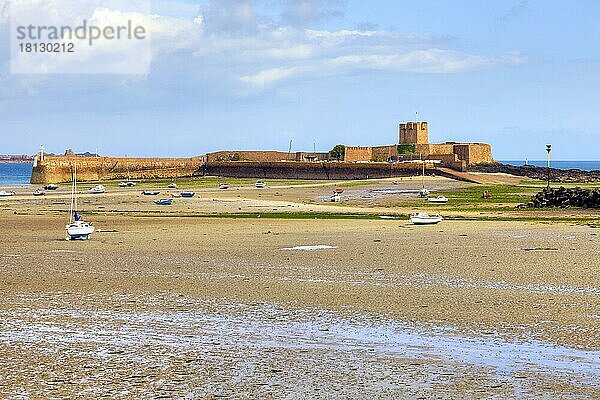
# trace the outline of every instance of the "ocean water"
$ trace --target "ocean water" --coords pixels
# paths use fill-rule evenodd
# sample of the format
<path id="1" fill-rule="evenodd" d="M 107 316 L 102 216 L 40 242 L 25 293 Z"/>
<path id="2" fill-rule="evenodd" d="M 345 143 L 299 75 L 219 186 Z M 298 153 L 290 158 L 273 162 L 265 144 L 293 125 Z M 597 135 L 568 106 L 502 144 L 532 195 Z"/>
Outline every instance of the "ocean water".
<path id="1" fill-rule="evenodd" d="M 578 169 L 586 171 L 600 170 L 600 161 L 564 161 L 558 160 L 556 161 L 551 161 L 551 167 L 559 169 Z M 525 165 L 525 160 L 502 160 L 501 163 L 518 166 L 522 166 Z M 547 167 L 547 160 L 528 160 L 528 165 L 532 165 L 542 167 Z"/>
<path id="2" fill-rule="evenodd" d="M 28 185 L 30 181 L 31 174 L 33 165 L 30 163 L 0 163 L 0 186 L 13 186 Z"/>

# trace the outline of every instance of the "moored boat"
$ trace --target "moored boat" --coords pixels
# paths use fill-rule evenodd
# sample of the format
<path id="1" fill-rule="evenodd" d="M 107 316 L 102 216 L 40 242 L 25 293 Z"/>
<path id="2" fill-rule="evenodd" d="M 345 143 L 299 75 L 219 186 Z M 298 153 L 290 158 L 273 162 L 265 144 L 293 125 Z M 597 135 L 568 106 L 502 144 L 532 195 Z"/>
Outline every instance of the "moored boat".
<path id="1" fill-rule="evenodd" d="M 46 190 L 56 190 L 58 189 L 58 185 L 54 184 L 49 184 L 42 187 Z"/>
<path id="2" fill-rule="evenodd" d="M 94 187 L 89 189 L 88 192 L 92 194 L 100 194 L 105 193 L 105 187 L 102 185 L 98 185 Z"/>
<path id="3" fill-rule="evenodd" d="M 44 190 L 42 189 L 37 189 L 33 192 L 33 196 L 42 196 L 46 194 Z"/>
<path id="4" fill-rule="evenodd" d="M 128 186 L 127 183 L 128 182 L 123 181 L 119 183 L 119 187 L 126 187 Z"/>
<path id="5" fill-rule="evenodd" d="M 191 198 L 195 196 L 195 192 L 181 192 L 180 195 L 181 197 L 186 198 Z"/>
<path id="6" fill-rule="evenodd" d="M 157 191 L 148 191 L 144 190 L 143 192 L 142 190 L 142 195 L 150 196 L 154 196 L 159 194 L 161 192 Z"/>
<path id="7" fill-rule="evenodd" d="M 87 240 L 91 234 L 95 231 L 95 227 L 90 223 L 84 221 L 80 214 L 78 214 L 77 197 L 76 164 L 74 164 L 73 179 L 71 194 L 71 203 L 69 221 L 65 228 L 68 235 L 68 240 Z"/>
<path id="8" fill-rule="evenodd" d="M 439 214 L 434 216 L 430 216 L 429 214 L 423 212 L 419 212 L 409 217 L 412 224 L 417 225 L 428 225 L 437 224 L 443 220 L 443 219 Z"/>
<path id="9" fill-rule="evenodd" d="M 255 187 L 258 188 L 266 188 L 266 183 L 263 181 L 258 181 L 255 183 Z"/>
<path id="10" fill-rule="evenodd" d="M 339 193 L 334 193 L 330 198 L 330 202 L 341 202 L 341 197 Z"/>
<path id="11" fill-rule="evenodd" d="M 168 187 L 170 189 L 177 189 L 177 184 L 173 182 L 174 183 L 169 184 Z"/>
<path id="12" fill-rule="evenodd" d="M 14 196 L 16 193 L 13 191 L 7 191 L 4 190 L 0 191 L 0 197 L 7 197 Z"/>
<path id="13" fill-rule="evenodd" d="M 334 194 L 340 194 L 344 193 L 344 189 L 337 188 L 334 190 Z"/>
<path id="14" fill-rule="evenodd" d="M 448 198 L 446 198 L 446 197 L 441 195 L 434 198 L 428 198 L 428 202 L 431 203 L 440 204 L 444 204 L 448 202 Z"/>
<path id="15" fill-rule="evenodd" d="M 230 185 L 227 183 L 220 183 L 219 185 L 219 189 L 222 190 L 226 190 L 230 188 Z"/>
<path id="16" fill-rule="evenodd" d="M 157 205 L 172 205 L 173 201 L 173 199 L 158 199 L 160 200 L 156 200 L 153 202 Z"/>

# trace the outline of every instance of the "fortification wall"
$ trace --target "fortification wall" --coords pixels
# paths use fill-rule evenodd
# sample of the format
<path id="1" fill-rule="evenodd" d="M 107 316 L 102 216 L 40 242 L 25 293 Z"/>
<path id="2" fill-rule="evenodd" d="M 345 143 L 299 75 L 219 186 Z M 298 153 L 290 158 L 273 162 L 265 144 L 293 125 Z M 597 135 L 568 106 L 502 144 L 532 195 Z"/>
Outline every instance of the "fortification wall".
<path id="1" fill-rule="evenodd" d="M 482 143 L 471 143 L 464 145 L 455 145 L 455 153 L 459 155 L 460 158 L 466 161 L 468 165 L 473 165 L 485 163 L 491 163 L 493 162 L 491 145 Z M 466 154 L 465 158 L 460 156 Z"/>
<path id="2" fill-rule="evenodd" d="M 372 147 L 372 161 L 385 162 L 391 157 L 398 157 L 398 150 L 397 145 L 386 145 L 384 146 L 378 146 Z"/>
<path id="3" fill-rule="evenodd" d="M 237 162 L 233 163 L 225 162 L 207 163 L 199 172 L 204 175 L 245 178 L 270 179 L 338 179 L 342 180 L 397 177 L 418 175 L 422 168 L 420 163 L 398 163 L 394 164 L 382 163 L 360 163 L 338 162 L 312 163 L 292 162 Z M 429 165 L 427 169 L 432 169 L 433 165 Z"/>
<path id="4" fill-rule="evenodd" d="M 348 162 L 367 161 L 371 161 L 373 157 L 372 147 L 359 146 L 346 146 L 345 149 L 344 161 Z"/>
<path id="5" fill-rule="evenodd" d="M 207 163 L 229 161 L 248 161 L 271 162 L 276 162 L 286 160 L 296 160 L 296 153 L 290 153 L 275 151 L 220 151 L 207 154 Z"/>
<path id="6" fill-rule="evenodd" d="M 77 163 L 77 181 L 94 181 L 118 179 L 125 179 L 129 176 L 133 179 L 156 179 L 192 176 L 206 161 L 204 156 L 189 158 L 134 158 L 90 157 L 46 156 L 43 161 L 38 160 L 32 172 L 31 184 L 62 183 L 71 181 L 73 164 Z"/>

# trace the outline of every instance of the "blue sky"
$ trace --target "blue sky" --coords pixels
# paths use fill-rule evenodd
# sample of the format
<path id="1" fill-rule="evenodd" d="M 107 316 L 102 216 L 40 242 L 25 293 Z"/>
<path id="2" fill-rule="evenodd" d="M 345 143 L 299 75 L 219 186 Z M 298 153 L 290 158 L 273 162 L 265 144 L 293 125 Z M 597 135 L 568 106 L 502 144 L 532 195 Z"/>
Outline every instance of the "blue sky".
<path id="1" fill-rule="evenodd" d="M 291 139 L 295 150 L 330 149 L 336 144 L 361 145 L 393 144 L 397 139 L 397 123 L 414 118 L 415 112 L 430 123 L 430 141 L 484 141 L 492 144 L 495 159 L 544 159 L 546 142 L 554 145 L 553 158 L 600 160 L 600 51 L 595 39 L 600 37 L 600 2 L 589 0 L 567 1 L 386 1 L 352 0 L 178 1 L 154 0 L 152 73 L 145 75 L 11 75 L 9 67 L 9 25 L 5 17 L 0 24 L 0 153 L 34 153 L 42 142 L 49 151 L 62 152 L 66 147 L 116 156 L 190 156 L 220 149 L 269 149 L 286 151 Z M 58 11 L 73 4 L 54 0 Z"/>

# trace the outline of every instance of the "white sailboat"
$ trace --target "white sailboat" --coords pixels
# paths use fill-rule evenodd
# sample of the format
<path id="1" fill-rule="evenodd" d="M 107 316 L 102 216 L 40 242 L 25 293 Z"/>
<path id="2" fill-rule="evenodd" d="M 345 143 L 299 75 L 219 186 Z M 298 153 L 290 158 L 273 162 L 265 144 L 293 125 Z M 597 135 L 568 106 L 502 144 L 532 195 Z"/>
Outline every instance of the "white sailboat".
<path id="1" fill-rule="evenodd" d="M 76 163 L 74 167 L 72 188 L 71 189 L 71 202 L 69 214 L 69 222 L 66 226 L 66 230 L 68 235 L 68 240 L 77 240 L 75 239 L 85 240 L 89 238 L 89 235 L 93 233 L 95 229 L 92 223 L 84 222 L 78 213 L 77 198 L 77 190 Z"/>

